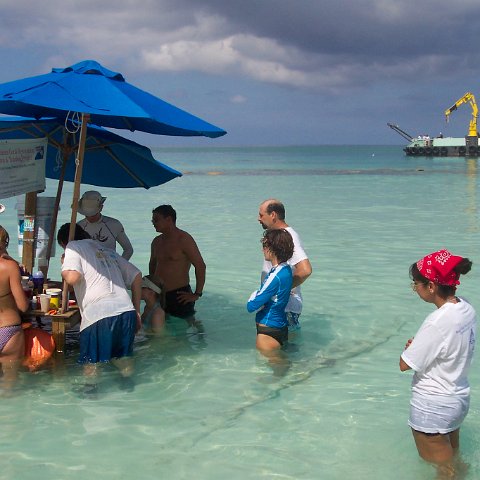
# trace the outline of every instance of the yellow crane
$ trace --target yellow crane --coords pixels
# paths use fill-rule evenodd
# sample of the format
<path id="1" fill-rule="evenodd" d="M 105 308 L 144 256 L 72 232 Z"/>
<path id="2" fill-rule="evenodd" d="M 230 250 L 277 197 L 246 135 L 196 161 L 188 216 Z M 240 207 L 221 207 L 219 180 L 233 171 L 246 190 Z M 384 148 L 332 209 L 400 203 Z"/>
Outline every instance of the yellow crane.
<path id="1" fill-rule="evenodd" d="M 469 131 L 468 136 L 473 137 L 478 137 L 477 126 L 478 108 L 473 93 L 467 92 L 460 99 L 456 101 L 454 105 L 446 110 L 445 111 L 446 120 L 448 123 L 449 115 L 461 105 L 468 102 L 472 109 L 472 117 L 469 124 Z"/>

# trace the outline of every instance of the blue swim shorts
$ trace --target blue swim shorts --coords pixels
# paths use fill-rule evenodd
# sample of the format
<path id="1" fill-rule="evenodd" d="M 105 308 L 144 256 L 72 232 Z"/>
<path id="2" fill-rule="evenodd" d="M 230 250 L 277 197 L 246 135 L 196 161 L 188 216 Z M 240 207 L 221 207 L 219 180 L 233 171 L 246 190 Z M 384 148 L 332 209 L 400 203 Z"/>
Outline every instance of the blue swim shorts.
<path id="1" fill-rule="evenodd" d="M 135 334 L 137 318 L 135 309 L 112 317 L 107 317 L 96 322 L 80 332 L 80 354 L 78 362 L 83 364 L 88 363 L 107 362 L 114 358 L 119 358 L 132 355 L 133 351 L 133 345 Z"/>

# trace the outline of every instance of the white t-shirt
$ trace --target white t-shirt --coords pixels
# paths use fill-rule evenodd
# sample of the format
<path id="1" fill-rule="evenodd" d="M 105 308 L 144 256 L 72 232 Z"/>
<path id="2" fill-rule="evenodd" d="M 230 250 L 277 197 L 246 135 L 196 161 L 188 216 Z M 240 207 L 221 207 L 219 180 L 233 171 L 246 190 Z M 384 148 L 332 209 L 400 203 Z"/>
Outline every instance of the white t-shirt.
<path id="1" fill-rule="evenodd" d="M 102 246 L 116 250 L 116 243 L 119 243 L 123 250 L 122 256 L 127 260 L 129 260 L 133 253 L 133 248 L 130 241 L 125 233 L 124 228 L 120 221 L 114 218 L 101 215 L 98 221 L 94 222 L 90 222 L 85 218 L 77 223 L 90 235 L 93 240 L 100 242 Z"/>
<path id="2" fill-rule="evenodd" d="M 469 383 L 467 377 L 475 348 L 476 332 L 476 313 L 473 307 L 464 299 L 460 297 L 461 301 L 455 304 L 448 302 L 428 316 L 424 321 L 409 347 L 402 353 L 401 357 L 415 372 L 412 382 L 412 393 L 419 395 L 449 395 L 468 396 L 470 391 Z"/>
<path id="3" fill-rule="evenodd" d="M 292 268 L 293 275 L 295 273 L 295 265 L 304 260 L 309 258 L 303 248 L 301 240 L 299 236 L 292 227 L 284 228 L 291 234 L 294 245 L 294 252 L 291 258 L 287 262 Z M 298 286 L 293 289 L 286 307 L 284 311 L 300 314 L 302 310 L 303 298 L 302 298 L 300 286 Z M 272 265 L 270 261 L 264 260 L 262 271 L 262 280 L 270 272 Z"/>
<path id="4" fill-rule="evenodd" d="M 134 309 L 130 296 L 128 292 L 135 277 L 140 273 L 139 269 L 111 249 L 104 248 L 95 241 L 90 239 L 69 242 L 65 251 L 65 257 L 62 267 L 62 271 L 73 270 L 82 274 L 82 279 L 73 286 L 82 317 L 80 328 L 82 330 L 91 325 L 100 319 L 120 314 Z"/>

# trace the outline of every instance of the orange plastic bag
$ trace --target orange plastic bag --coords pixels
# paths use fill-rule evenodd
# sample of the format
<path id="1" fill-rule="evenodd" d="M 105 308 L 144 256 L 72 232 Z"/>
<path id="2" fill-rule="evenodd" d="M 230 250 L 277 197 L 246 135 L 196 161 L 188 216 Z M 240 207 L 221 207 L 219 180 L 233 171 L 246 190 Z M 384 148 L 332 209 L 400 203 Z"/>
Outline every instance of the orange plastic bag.
<path id="1" fill-rule="evenodd" d="M 42 329 L 33 327 L 24 328 L 25 344 L 25 358 L 23 363 L 30 371 L 34 371 L 47 362 L 52 356 L 55 350 L 55 344 L 52 335 Z"/>

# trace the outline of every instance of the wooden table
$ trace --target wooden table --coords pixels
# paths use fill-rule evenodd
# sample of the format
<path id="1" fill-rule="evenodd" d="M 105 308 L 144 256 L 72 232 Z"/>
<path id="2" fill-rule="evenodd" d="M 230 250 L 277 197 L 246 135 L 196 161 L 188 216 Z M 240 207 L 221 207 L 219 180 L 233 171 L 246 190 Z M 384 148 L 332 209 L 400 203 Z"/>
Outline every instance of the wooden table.
<path id="1" fill-rule="evenodd" d="M 57 352 L 64 352 L 65 344 L 65 333 L 67 329 L 72 327 L 81 321 L 81 316 L 78 307 L 70 307 L 70 309 L 63 314 L 59 313 L 54 315 L 50 315 L 40 310 L 29 310 L 22 315 L 23 319 L 40 318 L 51 320 L 52 330 L 52 334 L 54 339 Z"/>

